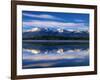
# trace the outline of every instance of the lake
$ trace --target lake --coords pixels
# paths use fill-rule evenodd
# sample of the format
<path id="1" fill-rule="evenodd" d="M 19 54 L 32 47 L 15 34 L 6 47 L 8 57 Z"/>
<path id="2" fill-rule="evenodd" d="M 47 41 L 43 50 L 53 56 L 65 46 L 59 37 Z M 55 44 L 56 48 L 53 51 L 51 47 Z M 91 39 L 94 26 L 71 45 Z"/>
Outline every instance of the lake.
<path id="1" fill-rule="evenodd" d="M 43 68 L 62 67 L 70 67 L 85 66 L 89 66 L 89 43 L 87 42 L 52 42 L 54 43 L 50 42 L 31 42 L 27 41 L 29 42 L 23 42 L 23 47 L 22 45 L 23 51 L 22 64 L 22 68 L 25 69 Z"/>

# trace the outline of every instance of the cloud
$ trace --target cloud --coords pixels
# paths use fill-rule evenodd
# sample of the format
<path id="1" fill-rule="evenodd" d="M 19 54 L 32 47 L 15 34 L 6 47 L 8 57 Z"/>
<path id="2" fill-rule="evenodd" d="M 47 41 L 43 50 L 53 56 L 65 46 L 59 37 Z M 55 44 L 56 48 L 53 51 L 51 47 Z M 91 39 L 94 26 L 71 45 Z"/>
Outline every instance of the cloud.
<path id="1" fill-rule="evenodd" d="M 23 68 L 38 67 L 36 66 L 43 67 L 49 67 L 57 64 L 60 62 L 55 62 L 57 60 L 60 60 L 67 59 L 66 61 L 66 63 L 68 59 L 69 60 L 73 60 L 73 62 L 77 62 L 78 63 L 83 62 L 88 56 L 89 58 L 89 50 L 87 49 L 88 50 L 83 50 L 77 49 L 71 50 L 63 51 L 63 49 L 61 49 L 57 50 L 57 54 L 52 54 L 52 51 L 50 55 L 50 53 L 48 54 L 40 54 L 41 53 L 37 51 L 39 51 L 40 50 L 30 49 L 23 49 L 23 51 L 28 51 L 25 53 L 23 55 L 23 60 L 34 61 L 43 61 L 42 63 L 36 63 L 25 65 L 23 65 Z M 51 61 L 51 62 L 47 63 L 48 62 L 44 62 L 44 60 L 46 60 Z M 38 54 L 34 53 L 34 52 L 38 52 L 39 53 Z M 32 52 L 30 53 L 26 53 L 28 52 Z M 54 61 L 53 63 L 52 60 L 53 61 Z M 61 54 L 62 53 L 64 54 Z"/>
<path id="2" fill-rule="evenodd" d="M 37 26 L 35 27 L 47 28 L 45 27 L 50 28 L 63 28 L 61 29 L 70 28 L 75 29 L 75 28 L 79 29 L 83 29 L 84 30 L 89 28 L 86 26 L 85 27 L 85 23 L 81 23 L 67 22 L 66 23 L 64 22 L 50 21 L 45 21 L 33 20 L 34 21 L 23 22 L 23 28 L 24 26 L 28 27 L 32 27 Z"/>
<path id="3" fill-rule="evenodd" d="M 59 20 L 63 20 L 63 19 L 50 15 L 44 14 L 38 15 L 26 13 L 23 13 L 23 15 L 29 17 L 38 18 L 49 19 L 53 19 L 56 20 L 54 19 Z"/>
<path id="4" fill-rule="evenodd" d="M 35 67 L 39 66 L 40 67 L 49 67 L 54 65 L 58 63 L 56 62 L 51 62 L 47 63 L 39 63 L 31 64 L 23 66 L 23 68 Z"/>
<path id="5" fill-rule="evenodd" d="M 36 20 L 28 22 L 23 22 L 23 25 L 32 26 L 32 25 L 35 26 L 42 26 L 40 27 L 45 26 L 49 27 L 52 26 L 62 26 L 69 27 L 82 26 L 85 24 L 81 23 L 67 23 L 54 21 L 41 21 Z"/>
<path id="6" fill-rule="evenodd" d="M 84 20 L 78 19 L 73 20 L 76 22 L 84 22 Z"/>
<path id="7" fill-rule="evenodd" d="M 39 54 L 39 53 L 35 55 L 30 54 L 26 56 L 27 55 L 23 55 L 23 60 L 32 60 L 36 61 L 41 60 L 54 60 L 67 59 L 83 59 L 87 57 L 88 55 L 89 57 L 89 50 L 78 51 L 74 50 L 73 51 L 69 52 L 71 51 L 66 51 L 62 54 Z M 77 53 L 77 54 L 76 55 L 76 53 Z"/>

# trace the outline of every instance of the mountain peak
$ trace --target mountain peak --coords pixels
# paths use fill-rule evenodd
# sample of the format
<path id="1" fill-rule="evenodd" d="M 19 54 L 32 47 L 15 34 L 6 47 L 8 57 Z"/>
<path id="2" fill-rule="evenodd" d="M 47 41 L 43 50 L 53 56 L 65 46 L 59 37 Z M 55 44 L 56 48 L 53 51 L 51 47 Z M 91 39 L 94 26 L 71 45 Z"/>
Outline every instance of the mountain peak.
<path id="1" fill-rule="evenodd" d="M 65 31 L 62 29 L 57 29 L 57 31 L 61 33 Z"/>

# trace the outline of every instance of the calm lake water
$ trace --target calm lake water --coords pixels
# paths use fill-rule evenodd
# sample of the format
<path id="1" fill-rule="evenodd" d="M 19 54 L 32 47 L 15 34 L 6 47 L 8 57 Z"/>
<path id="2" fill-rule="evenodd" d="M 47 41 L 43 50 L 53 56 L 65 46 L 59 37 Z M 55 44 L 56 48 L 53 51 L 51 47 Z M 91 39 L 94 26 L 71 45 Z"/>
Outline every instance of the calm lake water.
<path id="1" fill-rule="evenodd" d="M 23 42 L 23 53 L 22 68 L 25 69 L 29 69 L 33 68 L 31 69 L 38 68 L 44 68 L 59 67 L 71 67 L 75 66 L 73 67 L 80 66 L 89 66 L 89 43 L 85 42 L 87 43 L 83 43 L 81 42 L 82 43 L 74 42 L 73 43 L 65 42 L 60 43 L 58 42 L 53 43 L 47 42 L 46 43 L 44 42 L 45 43 L 40 42 L 34 43 L 36 42 Z"/>

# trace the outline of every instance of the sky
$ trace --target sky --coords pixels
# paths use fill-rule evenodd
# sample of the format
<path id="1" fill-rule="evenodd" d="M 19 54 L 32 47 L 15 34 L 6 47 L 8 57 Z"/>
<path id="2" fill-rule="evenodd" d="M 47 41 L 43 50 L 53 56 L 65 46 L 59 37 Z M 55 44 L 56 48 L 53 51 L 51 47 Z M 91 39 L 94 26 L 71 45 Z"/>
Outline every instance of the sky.
<path id="1" fill-rule="evenodd" d="M 34 31 L 38 31 L 39 28 L 46 28 L 55 29 L 59 29 L 74 30 L 80 30 L 84 31 L 84 30 L 88 31 L 89 29 L 89 14 L 81 13 L 68 13 L 62 12 L 64 13 L 60 12 L 47 12 L 31 11 L 22 11 L 22 23 L 23 31 L 32 31 L 30 30 Z"/>

